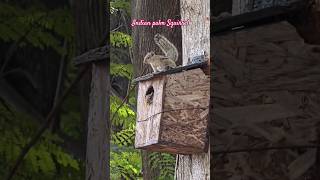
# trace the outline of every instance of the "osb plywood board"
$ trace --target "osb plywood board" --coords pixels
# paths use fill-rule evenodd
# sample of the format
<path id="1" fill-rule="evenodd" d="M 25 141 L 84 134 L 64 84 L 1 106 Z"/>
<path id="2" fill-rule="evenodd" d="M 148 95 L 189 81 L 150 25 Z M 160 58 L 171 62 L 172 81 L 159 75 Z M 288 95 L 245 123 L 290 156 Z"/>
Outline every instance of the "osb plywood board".
<path id="1" fill-rule="evenodd" d="M 320 154 L 315 147 L 319 144 L 320 100 L 320 47 L 305 43 L 294 27 L 287 22 L 281 22 L 230 33 L 226 35 L 214 37 L 213 77 L 213 121 L 210 127 L 213 139 L 212 154 L 213 179 L 220 180 L 250 179 L 255 180 L 265 179 L 270 180 L 292 180 L 319 179 L 319 164 L 315 161 Z"/>
<path id="2" fill-rule="evenodd" d="M 201 68 L 187 71 L 180 73 L 167 76 L 167 79 L 164 94 L 164 106 L 163 120 L 161 123 L 161 134 L 160 132 L 161 141 L 178 143 L 187 147 L 196 147 L 197 149 L 204 150 L 207 142 L 208 109 L 209 101 L 209 92 L 210 90 L 209 77 L 205 75 Z"/>

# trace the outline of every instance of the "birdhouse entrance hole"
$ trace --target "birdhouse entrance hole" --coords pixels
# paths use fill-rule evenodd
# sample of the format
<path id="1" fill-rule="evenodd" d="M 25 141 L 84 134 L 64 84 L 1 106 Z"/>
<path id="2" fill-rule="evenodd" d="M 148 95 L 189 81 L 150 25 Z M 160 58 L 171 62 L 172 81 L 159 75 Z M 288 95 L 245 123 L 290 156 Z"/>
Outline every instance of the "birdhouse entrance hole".
<path id="1" fill-rule="evenodd" d="M 151 86 L 147 89 L 146 94 L 145 96 L 147 101 L 146 100 L 147 104 L 152 104 L 153 100 L 154 93 L 154 89 L 153 86 Z"/>

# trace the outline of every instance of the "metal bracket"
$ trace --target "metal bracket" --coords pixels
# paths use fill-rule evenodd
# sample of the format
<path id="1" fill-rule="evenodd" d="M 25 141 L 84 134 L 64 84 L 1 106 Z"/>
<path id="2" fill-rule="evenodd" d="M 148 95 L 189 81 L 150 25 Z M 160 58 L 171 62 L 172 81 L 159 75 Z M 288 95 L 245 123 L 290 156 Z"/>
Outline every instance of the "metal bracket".
<path id="1" fill-rule="evenodd" d="M 194 52 L 190 53 L 190 56 L 189 56 L 187 65 L 199 63 L 205 62 L 206 60 L 206 52 L 203 50 L 195 50 L 197 51 L 192 51 Z"/>

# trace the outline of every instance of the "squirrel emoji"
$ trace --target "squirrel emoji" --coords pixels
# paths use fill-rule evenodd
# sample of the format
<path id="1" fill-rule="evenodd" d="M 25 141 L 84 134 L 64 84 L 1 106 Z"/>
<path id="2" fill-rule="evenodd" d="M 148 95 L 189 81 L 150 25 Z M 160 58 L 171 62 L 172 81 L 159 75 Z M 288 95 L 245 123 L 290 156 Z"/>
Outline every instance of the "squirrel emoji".
<path id="1" fill-rule="evenodd" d="M 164 54 L 165 55 L 157 55 L 152 51 L 147 53 L 144 58 L 144 64 L 149 64 L 152 68 L 154 72 L 159 72 L 168 70 L 170 68 L 175 68 L 176 66 L 176 62 L 178 59 L 178 51 L 176 47 L 166 38 L 160 34 L 156 34 L 154 37 L 155 42 L 160 48 Z"/>

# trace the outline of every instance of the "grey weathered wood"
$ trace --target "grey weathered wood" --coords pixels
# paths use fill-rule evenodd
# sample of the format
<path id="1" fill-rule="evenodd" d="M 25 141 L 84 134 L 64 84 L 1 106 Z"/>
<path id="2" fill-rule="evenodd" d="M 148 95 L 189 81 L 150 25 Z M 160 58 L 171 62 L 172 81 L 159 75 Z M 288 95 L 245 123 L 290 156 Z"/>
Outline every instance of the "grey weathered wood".
<path id="1" fill-rule="evenodd" d="M 190 19 L 191 22 L 190 25 L 182 27 L 182 46 L 183 51 L 182 57 L 184 65 L 188 63 L 188 59 L 189 57 L 197 54 L 197 51 L 205 50 L 209 56 L 210 46 L 210 1 L 206 0 L 201 0 L 197 1 L 191 0 L 180 0 L 181 12 L 181 19 Z M 201 153 L 203 154 L 185 155 L 177 155 L 176 166 L 175 179 L 180 180 L 210 180 L 210 153 Z"/>
<path id="2" fill-rule="evenodd" d="M 110 177 L 107 170 L 109 165 L 109 152 L 110 144 L 109 140 L 110 132 L 110 122 L 108 121 L 109 115 L 109 100 L 108 96 L 109 82 L 109 77 L 106 73 L 108 72 L 108 67 L 106 62 L 101 62 L 97 64 L 95 63 L 92 64 L 92 77 L 90 97 L 90 101 L 88 123 L 87 143 L 86 160 L 87 164 L 86 171 L 86 180 L 103 180 L 107 177 Z"/>
<path id="3" fill-rule="evenodd" d="M 82 64 L 86 63 L 90 63 L 98 61 L 105 61 L 109 55 L 109 49 L 107 45 L 105 45 L 105 46 L 97 48 L 90 50 L 87 52 L 81 55 L 74 58 L 74 63 L 76 66 Z"/>
<path id="4" fill-rule="evenodd" d="M 109 9 L 109 1 L 104 0 L 100 1 L 94 1 L 81 0 L 72 2 L 72 4 L 76 29 L 76 54 L 87 52 L 75 58 L 75 64 L 80 65 L 79 69 L 83 69 L 90 68 L 90 69 L 83 79 L 79 86 L 80 94 L 82 122 L 87 122 L 87 134 L 85 134 L 83 138 L 87 136 L 86 145 L 86 160 L 85 164 L 86 168 L 85 175 L 85 180 L 104 180 L 110 178 L 110 170 L 109 166 L 110 154 L 110 128 L 109 111 L 110 73 L 110 68 L 108 56 L 108 46 L 104 46 L 109 40 L 108 12 L 105 10 Z"/>

